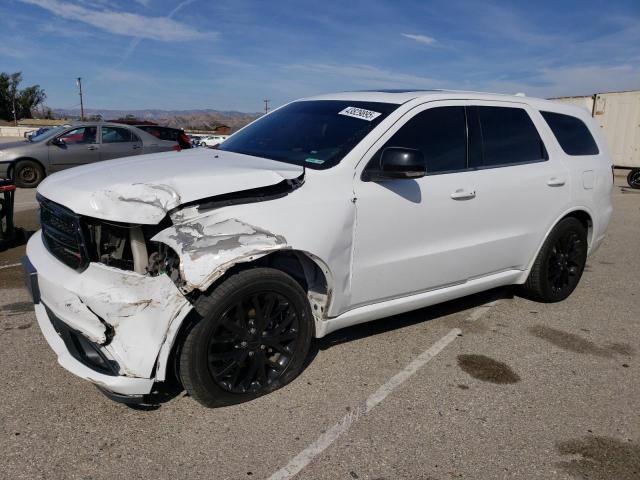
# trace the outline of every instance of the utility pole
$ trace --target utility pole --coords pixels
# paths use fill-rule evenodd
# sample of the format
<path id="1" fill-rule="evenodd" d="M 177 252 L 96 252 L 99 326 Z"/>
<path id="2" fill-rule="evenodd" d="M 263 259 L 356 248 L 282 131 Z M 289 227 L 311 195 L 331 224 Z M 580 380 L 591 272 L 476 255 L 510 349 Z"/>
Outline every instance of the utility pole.
<path id="1" fill-rule="evenodd" d="M 265 114 L 268 113 L 268 105 L 270 101 L 269 99 L 264 99 L 265 109 Z"/>
<path id="2" fill-rule="evenodd" d="M 14 118 L 14 124 L 17 128 L 18 123 L 17 120 L 16 109 L 15 98 L 16 94 L 15 93 L 15 89 L 14 89 L 12 97 L 12 111 Z"/>
<path id="3" fill-rule="evenodd" d="M 81 121 L 84 121 L 84 117 L 83 98 L 81 78 L 82 77 L 77 77 L 77 83 L 79 90 L 80 101 L 81 117 Z"/>

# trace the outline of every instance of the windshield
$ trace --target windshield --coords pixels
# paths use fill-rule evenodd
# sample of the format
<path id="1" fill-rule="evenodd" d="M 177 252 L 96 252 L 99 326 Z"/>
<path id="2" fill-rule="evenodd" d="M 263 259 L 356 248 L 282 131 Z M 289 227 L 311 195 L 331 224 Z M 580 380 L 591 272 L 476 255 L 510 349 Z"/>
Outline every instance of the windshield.
<path id="1" fill-rule="evenodd" d="M 63 132 L 69 125 L 63 125 L 47 130 L 39 135 L 35 135 L 30 138 L 30 141 L 35 142 L 39 142 L 51 138 L 56 135 Z"/>
<path id="2" fill-rule="evenodd" d="M 321 100 L 294 102 L 262 118 L 228 138 L 219 146 L 219 150 L 239 153 L 286 162 L 318 169 L 326 169 L 335 165 L 390 113 L 399 106 L 395 104 L 352 101 Z"/>

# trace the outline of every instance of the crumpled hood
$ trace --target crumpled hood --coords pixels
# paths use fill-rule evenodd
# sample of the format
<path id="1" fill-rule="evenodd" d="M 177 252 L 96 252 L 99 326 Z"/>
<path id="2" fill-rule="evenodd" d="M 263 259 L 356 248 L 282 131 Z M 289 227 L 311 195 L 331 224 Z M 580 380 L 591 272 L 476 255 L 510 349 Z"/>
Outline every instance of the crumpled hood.
<path id="1" fill-rule="evenodd" d="M 169 152 L 129 157 L 77 167 L 54 174 L 44 180 L 38 188 L 38 193 L 49 199 L 66 207 L 79 214 L 107 220 L 130 223 L 157 224 L 164 218 L 167 212 L 180 205 L 212 196 L 268 186 L 299 177 L 304 171 L 303 167 L 241 154 L 199 148 L 180 152 Z"/>

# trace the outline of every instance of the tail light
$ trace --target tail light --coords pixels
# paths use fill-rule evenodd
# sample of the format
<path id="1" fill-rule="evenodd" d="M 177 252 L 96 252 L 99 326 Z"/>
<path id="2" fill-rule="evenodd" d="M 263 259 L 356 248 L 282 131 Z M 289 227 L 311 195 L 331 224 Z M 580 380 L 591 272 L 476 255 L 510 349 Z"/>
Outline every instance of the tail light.
<path id="1" fill-rule="evenodd" d="M 177 144 L 173 146 L 172 150 L 177 151 L 181 151 L 182 149 L 180 145 L 181 144 Z"/>
<path id="2" fill-rule="evenodd" d="M 184 132 L 181 132 L 179 136 L 180 140 L 180 144 L 181 143 L 183 144 L 181 145 L 190 146 L 191 143 L 189 138 L 188 137 Z"/>

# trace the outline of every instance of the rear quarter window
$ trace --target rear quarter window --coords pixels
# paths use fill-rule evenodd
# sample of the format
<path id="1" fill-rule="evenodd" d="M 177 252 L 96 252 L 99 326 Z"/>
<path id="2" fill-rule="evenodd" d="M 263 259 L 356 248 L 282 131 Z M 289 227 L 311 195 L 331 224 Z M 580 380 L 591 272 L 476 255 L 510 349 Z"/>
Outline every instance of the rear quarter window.
<path id="1" fill-rule="evenodd" d="M 583 121 L 570 115 L 563 114 L 552 112 L 542 111 L 541 114 L 551 129 L 558 142 L 565 153 L 572 156 L 597 155 L 599 150 L 595 141 L 588 128 Z"/>

